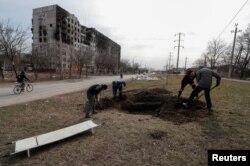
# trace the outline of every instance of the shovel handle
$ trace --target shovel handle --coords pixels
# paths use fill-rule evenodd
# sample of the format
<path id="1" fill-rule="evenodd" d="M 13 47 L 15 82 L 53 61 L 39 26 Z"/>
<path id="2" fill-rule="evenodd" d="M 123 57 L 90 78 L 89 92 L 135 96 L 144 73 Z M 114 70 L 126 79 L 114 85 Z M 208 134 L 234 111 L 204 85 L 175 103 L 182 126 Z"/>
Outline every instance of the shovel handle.
<path id="1" fill-rule="evenodd" d="M 201 93 L 203 94 L 199 95 L 197 99 L 198 99 L 206 93 Z M 215 86 L 211 88 L 210 91 L 217 87 L 218 86 Z"/>

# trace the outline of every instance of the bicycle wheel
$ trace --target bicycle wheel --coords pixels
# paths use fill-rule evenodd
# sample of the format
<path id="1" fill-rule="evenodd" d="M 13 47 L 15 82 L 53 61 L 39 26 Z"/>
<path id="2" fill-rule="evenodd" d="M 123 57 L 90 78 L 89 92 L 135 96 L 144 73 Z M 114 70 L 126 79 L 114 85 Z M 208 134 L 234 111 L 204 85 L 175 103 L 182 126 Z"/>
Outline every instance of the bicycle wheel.
<path id="1" fill-rule="evenodd" d="M 31 84 L 27 84 L 26 86 L 26 90 L 29 92 L 33 91 L 33 85 Z"/>
<path id="2" fill-rule="evenodd" d="M 13 90 L 14 94 L 20 94 L 21 92 L 21 87 L 19 86 L 15 86 Z"/>

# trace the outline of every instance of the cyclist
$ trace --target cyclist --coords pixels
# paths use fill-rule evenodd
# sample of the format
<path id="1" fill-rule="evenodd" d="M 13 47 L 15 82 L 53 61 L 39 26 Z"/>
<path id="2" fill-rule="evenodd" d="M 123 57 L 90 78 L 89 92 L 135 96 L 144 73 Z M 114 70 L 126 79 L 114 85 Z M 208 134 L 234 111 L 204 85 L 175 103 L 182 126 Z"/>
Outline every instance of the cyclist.
<path id="1" fill-rule="evenodd" d="M 19 75 L 17 75 L 16 79 L 17 77 L 17 82 L 21 84 L 21 90 L 24 91 L 25 83 L 26 81 L 30 81 L 26 76 L 24 70 L 22 70 Z"/>

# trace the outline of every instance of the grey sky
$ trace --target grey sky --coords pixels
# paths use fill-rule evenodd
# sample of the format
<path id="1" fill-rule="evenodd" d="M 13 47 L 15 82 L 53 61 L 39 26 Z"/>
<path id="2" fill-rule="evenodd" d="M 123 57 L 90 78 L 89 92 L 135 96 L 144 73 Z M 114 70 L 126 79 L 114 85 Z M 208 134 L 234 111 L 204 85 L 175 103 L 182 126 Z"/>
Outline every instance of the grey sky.
<path id="1" fill-rule="evenodd" d="M 216 38 L 226 25 L 239 9 L 246 0 L 169 0 L 0 0 L 0 19 L 11 19 L 13 22 L 25 27 L 31 26 L 32 9 L 39 7 L 55 4 L 59 5 L 71 13 L 76 15 L 81 23 L 86 26 L 95 28 L 121 45 L 122 49 L 122 57 L 139 63 L 143 66 L 152 67 L 158 69 L 163 69 L 170 51 L 173 52 L 173 57 L 172 64 L 176 65 L 177 49 L 173 49 L 175 45 L 174 40 L 178 39 L 174 35 L 179 32 L 185 33 L 183 44 L 185 48 L 181 50 L 179 67 L 183 67 L 186 55 L 188 58 L 188 66 L 191 66 L 194 60 L 200 57 L 201 53 L 205 50 L 208 41 Z M 230 31 L 234 28 L 235 23 L 239 24 L 238 28 L 244 30 L 250 22 L 250 4 L 248 3 L 221 36 L 228 43 L 232 42 L 233 36 Z"/>

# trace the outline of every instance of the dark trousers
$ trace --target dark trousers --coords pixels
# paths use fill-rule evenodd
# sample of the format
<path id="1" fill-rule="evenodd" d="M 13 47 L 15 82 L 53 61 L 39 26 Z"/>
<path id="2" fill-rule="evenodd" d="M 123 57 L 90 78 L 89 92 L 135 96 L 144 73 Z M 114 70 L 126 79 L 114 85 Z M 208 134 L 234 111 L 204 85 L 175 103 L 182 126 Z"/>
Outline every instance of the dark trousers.
<path id="1" fill-rule="evenodd" d="M 205 97 L 208 110 L 209 109 L 211 109 L 212 105 L 210 95 L 210 88 L 204 88 L 197 86 L 196 87 L 192 92 L 190 96 L 187 104 L 189 105 L 187 106 L 191 106 L 192 104 L 192 100 L 193 102 L 194 97 L 198 95 L 198 93 L 204 90 L 205 94 Z"/>
<path id="2" fill-rule="evenodd" d="M 95 109 L 95 96 L 93 94 L 87 93 L 88 103 L 88 105 L 85 117 L 88 118 L 92 116 Z"/>
<path id="3" fill-rule="evenodd" d="M 25 86 L 25 81 L 22 81 L 21 84 L 21 89 L 24 90 Z"/>
<path id="4" fill-rule="evenodd" d="M 117 96 L 117 92 L 119 89 L 119 98 L 123 97 L 122 96 L 122 85 L 118 85 L 115 83 L 113 83 L 112 88 L 113 94 L 113 98 L 116 98 Z"/>

